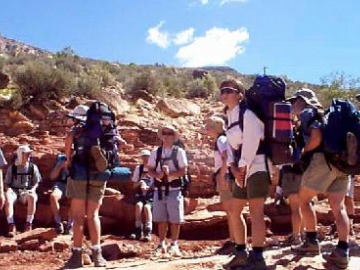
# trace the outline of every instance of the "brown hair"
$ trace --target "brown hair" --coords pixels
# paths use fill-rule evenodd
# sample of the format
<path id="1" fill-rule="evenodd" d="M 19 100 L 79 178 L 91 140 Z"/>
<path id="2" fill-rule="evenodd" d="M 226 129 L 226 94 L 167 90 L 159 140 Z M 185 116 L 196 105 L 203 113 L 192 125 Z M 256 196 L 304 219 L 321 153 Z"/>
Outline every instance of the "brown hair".
<path id="1" fill-rule="evenodd" d="M 243 94 L 241 95 L 245 95 L 245 88 L 243 84 L 240 80 L 238 80 L 231 78 L 233 79 L 228 79 L 222 82 L 220 86 L 220 89 L 226 87 L 231 87 L 237 89 L 237 92 Z"/>

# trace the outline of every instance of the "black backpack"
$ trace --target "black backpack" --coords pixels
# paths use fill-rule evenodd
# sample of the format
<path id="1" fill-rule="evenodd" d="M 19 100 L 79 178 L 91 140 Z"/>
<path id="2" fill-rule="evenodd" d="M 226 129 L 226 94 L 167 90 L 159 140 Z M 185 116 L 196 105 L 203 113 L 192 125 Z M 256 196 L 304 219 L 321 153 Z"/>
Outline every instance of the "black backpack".
<path id="1" fill-rule="evenodd" d="M 11 168 L 11 172 L 12 176 L 11 182 L 9 186 L 11 187 L 13 183 L 18 176 L 22 176 L 21 177 L 23 183 L 23 177 L 29 177 L 28 186 L 24 187 L 27 189 L 29 189 L 31 188 L 30 181 L 33 179 L 34 175 L 34 165 L 32 157 L 30 157 L 29 163 L 29 167 L 27 172 L 25 173 L 19 173 L 18 170 L 17 166 L 15 164 L 15 160 L 17 159 L 17 155 L 18 154 L 14 153 L 12 155 L 11 161 L 12 160 Z"/>
<path id="2" fill-rule="evenodd" d="M 273 76 L 262 75 L 264 76 L 257 76 L 251 88 L 246 93 L 246 107 L 256 114 L 260 120 L 264 123 L 265 129 L 265 139 L 260 145 L 260 151 L 264 153 L 271 160 L 274 165 L 288 164 L 294 162 L 293 153 L 294 136 L 293 129 L 294 131 L 292 112 L 292 106 L 290 102 L 285 101 L 285 97 L 286 85 L 283 79 Z"/>

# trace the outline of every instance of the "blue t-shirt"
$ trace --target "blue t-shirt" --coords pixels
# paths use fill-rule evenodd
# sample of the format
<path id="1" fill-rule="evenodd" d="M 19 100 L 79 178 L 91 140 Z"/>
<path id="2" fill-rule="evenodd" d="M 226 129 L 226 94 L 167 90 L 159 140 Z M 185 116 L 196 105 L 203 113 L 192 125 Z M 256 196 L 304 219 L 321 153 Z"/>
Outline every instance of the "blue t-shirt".
<path id="1" fill-rule="evenodd" d="M 313 108 L 306 108 L 301 112 L 300 117 L 301 126 L 300 127 L 302 133 L 304 137 L 305 143 L 308 143 L 309 138 L 310 138 L 312 128 L 313 129 L 318 129 L 322 128 L 322 122 L 318 119 L 313 120 L 315 119 L 313 118 L 318 118 L 317 116 L 318 114 L 317 109 Z"/>

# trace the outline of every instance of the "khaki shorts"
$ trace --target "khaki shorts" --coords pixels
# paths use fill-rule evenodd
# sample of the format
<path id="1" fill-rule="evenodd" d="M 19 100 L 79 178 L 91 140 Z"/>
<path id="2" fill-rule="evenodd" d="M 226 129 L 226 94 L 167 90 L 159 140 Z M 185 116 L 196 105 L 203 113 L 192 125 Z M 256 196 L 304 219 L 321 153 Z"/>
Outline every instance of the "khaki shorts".
<path id="1" fill-rule="evenodd" d="M 284 172 L 282 175 L 282 182 L 281 186 L 283 191 L 284 196 L 288 196 L 294 194 L 298 194 L 300 187 L 302 179 L 302 175 L 295 174 L 292 172 Z"/>
<path id="2" fill-rule="evenodd" d="M 87 199 L 97 203 L 101 204 L 104 196 L 106 186 L 106 182 L 102 181 L 90 180 L 88 190 L 87 187 L 87 181 L 85 180 L 78 180 L 68 179 L 67 185 L 66 196 L 70 198 L 77 199 L 85 200 Z"/>
<path id="3" fill-rule="evenodd" d="M 268 195 L 269 183 L 270 183 L 268 175 L 268 173 L 263 171 L 261 172 L 257 172 L 251 175 L 247 180 L 247 186 L 244 188 L 240 188 L 234 181 L 232 193 L 233 198 L 240 199 L 245 199 L 266 198 Z"/>
<path id="4" fill-rule="evenodd" d="M 303 175 L 301 185 L 316 191 L 320 193 L 333 192 L 346 192 L 348 184 L 348 178 L 345 174 L 341 173 L 338 169 L 331 165 L 327 162 L 323 153 L 315 153 L 312 158 L 309 166 Z"/>

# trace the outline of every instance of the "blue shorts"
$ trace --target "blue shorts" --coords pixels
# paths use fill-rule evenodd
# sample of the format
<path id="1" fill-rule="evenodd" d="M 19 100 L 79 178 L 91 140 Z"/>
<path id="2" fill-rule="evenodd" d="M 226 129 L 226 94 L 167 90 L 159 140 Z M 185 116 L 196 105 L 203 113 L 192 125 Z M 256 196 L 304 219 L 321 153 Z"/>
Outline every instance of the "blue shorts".
<path id="1" fill-rule="evenodd" d="M 165 197 L 164 191 L 163 193 L 162 200 L 159 200 L 158 195 L 157 189 L 154 193 L 153 202 L 153 222 L 168 222 L 174 224 L 179 224 L 184 222 L 184 198 L 182 194 L 181 190 L 173 190 L 169 191 L 169 195 Z"/>

